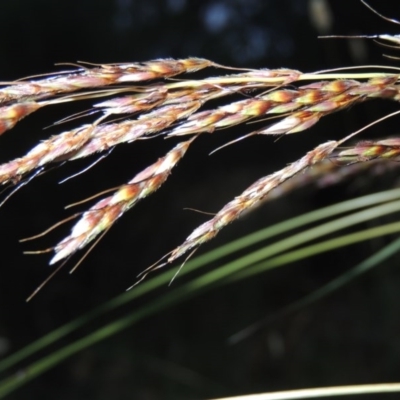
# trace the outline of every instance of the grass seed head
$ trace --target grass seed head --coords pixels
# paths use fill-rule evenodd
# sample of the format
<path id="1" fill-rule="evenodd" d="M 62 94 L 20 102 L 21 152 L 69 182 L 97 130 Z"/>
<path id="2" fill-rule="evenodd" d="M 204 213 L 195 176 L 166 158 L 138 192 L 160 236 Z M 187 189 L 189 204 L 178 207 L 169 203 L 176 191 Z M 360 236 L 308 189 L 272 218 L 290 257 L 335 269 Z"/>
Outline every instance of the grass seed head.
<path id="1" fill-rule="evenodd" d="M 23 176 L 54 162 L 77 159 L 108 150 L 120 144 L 161 135 L 167 137 L 191 135 L 195 137 L 202 133 L 211 133 L 234 125 L 274 118 L 274 122 L 250 134 L 282 135 L 303 131 L 313 126 L 323 117 L 369 99 L 386 98 L 399 101 L 399 74 L 381 72 L 371 73 L 348 72 L 304 73 L 295 70 L 279 69 L 242 70 L 237 73 L 196 79 L 188 78 L 173 81 L 168 78 L 210 67 L 227 68 L 205 59 L 190 58 L 178 60 L 166 59 L 137 63 L 94 65 L 80 65 L 77 69 L 0 85 L 0 134 L 11 128 L 23 118 L 39 108 L 65 102 L 101 98 L 86 115 L 101 114 L 98 119 L 51 137 L 36 146 L 24 156 L 0 165 L 0 183 L 18 182 Z M 221 229 L 258 205 L 265 199 L 274 197 L 306 181 L 313 173 L 299 175 L 299 171 L 313 171 L 309 167 L 317 164 L 315 171 L 328 173 L 329 168 L 322 169 L 323 162 L 330 158 L 332 168 L 349 164 L 361 164 L 365 161 L 395 159 L 399 158 L 400 148 L 399 139 L 362 142 L 352 147 L 333 153 L 336 147 L 359 132 L 357 131 L 341 140 L 324 143 L 289 165 L 258 180 L 220 210 L 214 217 L 197 228 L 168 256 L 169 263 L 216 236 Z M 112 195 L 104 198 L 84 212 L 67 237 L 55 246 L 54 263 L 71 255 L 105 233 L 116 220 L 142 199 L 157 190 L 167 179 L 172 169 L 184 155 L 192 140 L 180 143 L 164 156 L 135 176 L 132 180 L 118 188 Z M 226 97 L 225 104 L 215 107 L 211 100 Z M 236 95 L 235 101 L 229 101 L 230 95 Z M 201 109 L 205 103 L 209 104 L 207 109 Z"/>

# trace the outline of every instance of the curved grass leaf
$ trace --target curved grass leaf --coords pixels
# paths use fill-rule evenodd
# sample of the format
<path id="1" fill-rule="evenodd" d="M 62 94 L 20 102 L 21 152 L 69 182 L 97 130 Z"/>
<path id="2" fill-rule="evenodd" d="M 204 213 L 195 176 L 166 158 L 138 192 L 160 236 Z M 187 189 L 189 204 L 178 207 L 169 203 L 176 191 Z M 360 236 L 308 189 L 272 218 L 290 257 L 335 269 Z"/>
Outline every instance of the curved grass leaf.
<path id="1" fill-rule="evenodd" d="M 291 313 L 295 312 L 332 294 L 346 285 L 350 283 L 356 278 L 382 263 L 388 258 L 400 251 L 400 238 L 398 238 L 385 247 L 354 267 L 330 281 L 325 285 L 293 303 L 290 304 L 274 314 L 266 317 L 231 336 L 229 339 L 229 344 L 235 344 L 253 334 L 262 327 L 270 323 Z M 232 278 L 238 279 L 237 275 Z M 242 276 L 244 279 L 246 276 Z"/>
<path id="2" fill-rule="evenodd" d="M 400 392 L 400 383 L 384 383 L 380 384 L 355 385 L 347 386 L 340 386 L 332 387 L 314 388 L 276 392 L 230 397 L 221 398 L 212 400 L 294 400 L 329 397 L 333 397 L 354 395 L 384 393 L 391 393 Z"/>
<path id="3" fill-rule="evenodd" d="M 107 325 L 35 362 L 17 374 L 0 382 L 0 399 L 27 382 L 53 367 L 72 355 L 86 348 L 119 332 L 144 318 L 207 290 L 214 288 L 219 281 L 226 281 L 235 273 L 251 266 L 252 274 L 259 273 L 271 268 L 325 251 L 360 241 L 400 231 L 400 222 L 397 222 L 370 229 L 364 230 L 320 243 L 273 258 L 266 262 L 254 265 L 254 260 L 259 258 L 260 251 L 255 252 L 257 257 L 250 255 L 228 263 L 189 282 L 169 292 L 163 296 L 162 301 L 156 300 L 144 306 L 135 312 Z M 167 281 L 173 274 L 172 270 L 150 280 L 129 294 L 133 297 L 137 297 L 160 285 L 162 280 Z M 281 244 L 272 252 L 267 250 L 266 257 L 284 251 L 300 243 L 298 239 L 289 241 L 286 240 L 286 249 Z M 382 206 L 374 207 L 382 209 L 383 206 L 398 212 L 398 202 L 393 202 Z M 323 225 L 330 224 L 331 232 L 343 226 L 343 223 L 335 224 L 335 220 Z M 355 214 L 359 216 L 353 219 L 354 223 L 360 223 L 360 215 L 365 215 L 367 210 Z M 377 216 L 376 210 L 370 213 L 372 219 Z M 312 231 L 321 227 L 316 227 L 308 231 Z"/>
<path id="4" fill-rule="evenodd" d="M 247 266 L 244 265 L 240 266 L 236 265 L 232 269 L 232 263 L 228 264 L 191 281 L 180 287 L 171 291 L 162 297 L 162 301 L 157 300 L 146 305 L 137 311 L 129 315 L 109 324 L 74 342 L 33 363 L 26 368 L 15 375 L 5 379 L 0 382 L 0 399 L 4 397 L 31 380 L 40 375 L 74 354 L 107 338 L 121 331 L 148 316 L 165 309 L 184 300 L 186 300 L 202 292 L 215 286 L 213 283 L 220 279 L 228 277 L 233 273 Z M 365 239 L 369 233 L 375 237 L 395 232 L 400 230 L 400 222 L 397 222 L 370 229 L 367 234 L 362 231 L 353 234 L 353 241 Z M 326 243 L 332 240 L 328 240 L 319 247 L 326 249 Z M 342 245 L 346 245 L 349 240 L 341 240 Z"/>
<path id="5" fill-rule="evenodd" d="M 400 198 L 400 189 L 393 189 L 349 200 L 316 210 L 282 222 L 248 235 L 227 244 L 209 252 L 188 262 L 180 273 L 182 275 L 186 274 L 217 260 L 265 240 L 299 227 L 347 212 L 385 202 L 389 202 Z M 133 290 L 122 294 L 82 316 L 58 328 L 6 358 L 0 361 L 0 372 L 4 371 L 30 356 L 38 352 L 101 315 L 119 307 L 169 282 L 177 269 L 166 271 L 144 282 Z"/>

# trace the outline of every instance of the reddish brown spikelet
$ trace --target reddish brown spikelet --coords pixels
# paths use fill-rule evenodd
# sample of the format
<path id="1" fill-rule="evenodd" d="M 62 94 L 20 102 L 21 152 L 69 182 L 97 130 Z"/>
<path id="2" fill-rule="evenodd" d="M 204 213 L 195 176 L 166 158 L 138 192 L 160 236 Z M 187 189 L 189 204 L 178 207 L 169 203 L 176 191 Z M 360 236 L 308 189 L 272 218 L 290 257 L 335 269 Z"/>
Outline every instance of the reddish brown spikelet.
<path id="1" fill-rule="evenodd" d="M 158 132 L 167 128 L 177 120 L 191 114 L 201 106 L 200 101 L 190 103 L 176 104 L 164 107 L 162 111 L 158 110 L 153 113 L 143 114 L 138 120 L 128 120 L 116 123 L 112 123 L 97 125 L 85 125 L 76 129 L 59 134 L 48 139 L 36 146 L 24 156 L 0 165 L 0 184 L 15 180 L 39 167 L 52 162 L 66 160 L 72 160 L 88 156 L 94 153 L 106 150 L 120 143 L 131 142 L 138 139 L 143 136 Z"/>
<path id="2" fill-rule="evenodd" d="M 102 108 L 105 114 L 127 114 L 146 111 L 154 108 L 160 105 L 166 100 L 167 96 L 167 91 L 162 89 L 160 90 L 137 94 L 129 96 L 118 97 L 99 103 L 95 104 L 94 107 L 98 108 Z"/>
<path id="3" fill-rule="evenodd" d="M 261 69 L 247 72 L 241 75 L 257 79 L 258 78 L 264 79 L 267 78 L 278 78 L 278 80 L 273 82 L 276 85 L 287 85 L 298 80 L 301 75 L 300 71 L 289 69 Z"/>
<path id="4" fill-rule="evenodd" d="M 335 94 L 339 94 L 348 91 L 348 90 L 358 86 L 361 84 L 357 81 L 353 80 L 333 80 L 335 81 L 327 82 L 317 82 L 309 86 L 314 86 L 316 88 L 319 86 L 320 89 L 326 92 L 334 93 Z"/>
<path id="5" fill-rule="evenodd" d="M 296 89 L 279 89 L 254 98 L 239 101 L 211 110 L 198 112 L 189 117 L 187 121 L 178 126 L 170 132 L 168 136 L 176 136 L 206 132 L 214 132 L 215 130 L 253 119 L 262 117 L 269 114 L 282 114 L 298 110 L 274 124 L 254 133 L 263 134 L 286 134 L 300 132 L 314 125 L 323 116 L 350 106 L 354 103 L 370 98 L 379 96 L 392 98 L 396 100 L 399 93 L 397 86 L 386 86 L 394 83 L 397 78 L 392 77 L 385 79 L 370 80 L 364 83 L 353 80 L 322 81 L 300 87 Z"/>
<path id="6" fill-rule="evenodd" d="M 118 144 L 134 141 L 144 136 L 159 132 L 166 129 L 172 124 L 178 120 L 186 117 L 194 112 L 201 107 L 201 102 L 195 100 L 194 102 L 164 106 L 161 110 L 157 109 L 150 113 L 141 115 L 138 119 L 133 121 L 127 120 L 120 123 L 99 125 L 93 132 L 89 141 L 78 151 L 69 158 L 74 159 L 85 157 L 93 153 L 106 150 Z"/>
<path id="7" fill-rule="evenodd" d="M 167 179 L 172 169 L 184 155 L 192 141 L 192 140 L 180 143 L 165 156 L 138 174 L 130 181 L 126 184 L 120 187 L 113 195 L 103 199 L 98 202 L 83 214 L 81 218 L 73 228 L 70 235 L 60 242 L 54 249 L 56 254 L 49 263 L 53 264 L 62 259 L 67 257 L 83 247 L 93 240 L 101 233 L 110 228 L 116 220 L 133 206 L 140 200 L 157 190 Z"/>
<path id="8" fill-rule="evenodd" d="M 184 243 L 176 248 L 168 259 L 169 264 L 186 253 L 190 250 L 201 245 L 217 235 L 220 230 L 227 225 L 232 222 L 245 212 L 250 210 L 266 197 L 272 190 L 298 173 L 308 167 L 324 159 L 329 156 L 339 143 L 335 141 L 331 141 L 320 145 L 300 159 L 279 171 L 258 180 L 232 201 L 227 204 L 210 220 L 204 223 L 192 232 L 192 234 L 186 239 Z"/>
<path id="9" fill-rule="evenodd" d="M 23 157 L 16 159 L 4 164 L 0 165 L 0 183 L 4 184 L 12 180 L 19 180 L 21 176 L 32 171 L 36 168 L 53 161 L 60 161 L 81 147 L 87 141 L 95 127 L 93 125 L 83 126 L 83 127 L 54 136 L 49 139 L 44 141 L 35 147 Z"/>
<path id="10" fill-rule="evenodd" d="M 321 117 L 348 107 L 353 104 L 369 98 L 379 97 L 390 98 L 397 101 L 399 94 L 399 88 L 395 85 L 391 86 L 398 78 L 397 76 L 384 79 L 370 79 L 368 82 L 362 83 L 352 80 L 339 80 L 331 82 L 319 82 L 299 88 L 297 97 L 294 101 L 301 104 L 306 105 L 302 110 L 291 114 L 277 123 L 256 132 L 260 134 L 287 134 L 299 132 L 309 128 L 317 122 Z M 301 92 L 305 87 L 306 93 Z M 317 101 L 312 103 L 313 98 Z"/>
<path id="11" fill-rule="evenodd" d="M 352 148 L 339 152 L 336 157 L 339 162 L 361 162 L 368 161 L 376 159 L 390 159 L 395 160 L 400 154 L 400 138 L 392 138 L 379 141 L 362 141 Z"/>
<path id="12" fill-rule="evenodd" d="M 28 115 L 39 109 L 42 106 L 36 102 L 30 102 L 26 102 L 13 104 L 1 107 L 0 108 L 0 135 L 6 131 L 12 128 L 22 119 Z"/>
<path id="13" fill-rule="evenodd" d="M 264 201 L 268 201 L 276 199 L 287 194 L 297 189 L 305 187 L 307 185 L 313 185 L 319 188 L 335 185 L 348 179 L 361 174 L 367 172 L 368 176 L 381 176 L 391 170 L 400 168 L 400 162 L 394 162 L 390 163 L 386 162 L 390 160 L 399 161 L 395 158 L 400 154 L 391 153 L 389 158 L 382 158 L 380 157 L 366 160 L 360 159 L 355 160 L 354 158 L 338 157 L 338 154 L 333 154 L 328 158 L 299 174 L 286 181 L 271 192 Z"/>
<path id="14" fill-rule="evenodd" d="M 8 86 L 0 90 L 0 104 L 27 98 L 43 99 L 61 93 L 68 93 L 83 89 L 93 88 L 106 86 L 118 83 L 131 82 L 137 82 L 174 76 L 186 72 L 191 72 L 205 68 L 215 64 L 210 61 L 198 58 L 187 58 L 189 59 L 175 60 L 170 59 L 162 60 L 155 60 L 143 63 L 117 64 L 102 65 L 92 68 L 82 68 L 75 72 L 56 75 L 47 78 L 35 80 L 11 82 Z"/>

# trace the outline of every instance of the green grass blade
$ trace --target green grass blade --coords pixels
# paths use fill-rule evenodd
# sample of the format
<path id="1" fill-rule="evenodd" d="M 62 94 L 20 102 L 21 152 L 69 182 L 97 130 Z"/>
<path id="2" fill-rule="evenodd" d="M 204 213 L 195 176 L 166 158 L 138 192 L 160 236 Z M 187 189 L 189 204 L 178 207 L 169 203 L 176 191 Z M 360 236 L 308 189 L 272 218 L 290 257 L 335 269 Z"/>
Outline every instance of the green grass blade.
<path id="1" fill-rule="evenodd" d="M 370 239 L 395 233 L 400 232 L 400 222 L 395 222 L 360 231 L 328 240 L 296 250 L 292 251 L 257 264 L 237 275 L 232 280 L 244 279 L 271 269 L 310 257 L 325 252 L 333 250 Z"/>
<path id="2" fill-rule="evenodd" d="M 264 266 L 271 268 L 279 263 L 279 266 L 293 261 L 300 256 L 296 253 L 286 253 L 280 258 L 278 257 L 271 260 L 266 265 L 266 259 L 280 253 L 285 252 L 294 247 L 334 232 L 371 219 L 387 214 L 400 211 L 400 202 L 396 201 L 367 209 L 326 223 L 291 236 L 281 240 L 263 248 L 241 257 L 215 270 L 216 275 L 216 279 L 219 279 L 219 271 L 224 274 L 225 267 L 234 271 L 240 271 L 255 264 L 257 265 L 243 271 L 236 279 L 240 279 L 257 273 L 258 269 L 263 270 Z M 357 241 L 370 239 L 373 233 L 368 230 L 363 230 L 357 233 L 361 239 Z M 327 243 L 325 251 L 329 250 L 329 246 L 333 245 L 342 238 L 335 238 L 332 243 Z M 301 249 L 299 251 L 303 258 L 307 256 L 307 250 Z M 392 229 L 396 231 L 398 222 Z M 352 238 L 354 234 L 343 236 Z M 377 236 L 391 233 L 378 233 Z M 380 229 L 381 227 L 373 229 Z"/>
<path id="3" fill-rule="evenodd" d="M 217 280 L 226 278 L 247 265 L 237 265 L 232 269 L 232 262 L 191 281 L 172 291 L 163 296 L 162 301 L 157 300 L 143 307 L 131 315 L 122 318 L 99 329 L 83 338 L 72 343 L 32 364 L 25 369 L 24 373 L 6 379 L 0 382 L 0 399 L 4 397 L 19 387 L 53 367 L 72 355 L 88 347 L 117 333 L 148 316 L 196 295 L 205 289 L 212 289 Z M 365 230 L 333 239 L 289 253 L 289 255 L 282 255 L 268 261 L 262 265 L 252 269 L 253 273 L 260 273 L 263 266 L 267 270 L 303 257 L 310 256 L 330 249 L 344 246 L 364 240 L 400 231 L 400 221 Z"/>
<path id="4" fill-rule="evenodd" d="M 188 273 L 208 263 L 219 259 L 233 252 L 297 227 L 342 213 L 384 202 L 396 199 L 400 196 L 400 190 L 396 189 L 348 201 L 306 214 L 262 230 L 230 243 L 193 260 L 186 265 L 182 273 Z M 393 202 L 373 208 L 342 218 L 308 230 L 309 234 L 301 233 L 302 239 L 297 235 L 279 242 L 267 248 L 267 253 L 258 251 L 227 264 L 189 283 L 193 294 L 204 287 L 211 286 L 233 273 L 256 263 L 261 258 L 270 257 L 289 248 L 321 235 L 325 230 L 325 234 L 352 224 L 362 222 L 368 213 L 370 218 L 381 215 L 386 208 L 386 213 L 397 211 L 400 202 Z M 165 272 L 143 283 L 132 291 L 123 294 L 91 312 L 59 328 L 4 360 L 0 364 L 0 371 L 3 371 L 29 356 L 39 351 L 75 330 L 96 317 L 137 298 L 169 282 L 176 269 Z M 35 363 L 35 367 L 23 381 L 29 380 L 55 365 L 76 352 L 129 326 L 144 317 L 160 310 L 170 304 L 163 296 L 163 307 L 154 309 L 155 305 L 143 308 L 140 312 L 133 314 L 95 332 L 91 335 L 56 352 L 46 358 L 43 364 Z M 0 394 L 8 392 L 11 387 L 18 387 L 18 378 L 2 381 Z M 276 266 L 293 261 L 278 258 L 273 259 Z M 186 298 L 175 291 L 169 294 L 172 298 L 181 299 Z M 253 267 L 251 273 L 259 273 Z M 178 290 L 184 292 L 186 285 Z"/>
<path id="5" fill-rule="evenodd" d="M 220 247 L 190 261 L 181 272 L 181 274 L 186 274 L 212 262 L 238 251 L 272 237 L 307 224 L 343 213 L 370 206 L 375 204 L 394 200 L 400 198 L 400 189 L 394 189 L 350 200 L 336 204 L 299 216 L 248 235 Z M 0 361 L 0 372 L 2 372 L 19 362 L 41 350 L 72 332 L 78 329 L 90 321 L 101 315 L 127 303 L 169 282 L 175 271 L 170 270 L 144 282 L 134 291 L 127 292 L 120 295 L 103 305 L 80 317 L 58 328 L 34 342 L 6 358 Z"/>
<path id="6" fill-rule="evenodd" d="M 288 305 L 278 312 L 252 324 L 233 335 L 229 339 L 229 344 L 235 344 L 253 334 L 262 327 L 272 322 L 289 314 L 297 311 L 327 297 L 351 282 L 356 278 L 382 263 L 395 254 L 400 251 L 400 238 L 398 238 L 382 249 L 355 266 L 348 271 L 340 275 L 322 287 L 297 301 Z"/>
<path id="7" fill-rule="evenodd" d="M 378 203 L 391 201 L 400 198 L 400 189 L 394 189 L 350 200 L 336 204 L 305 214 L 299 216 L 248 235 L 218 248 L 192 260 L 186 264 L 180 274 L 186 274 L 221 258 L 272 237 L 298 227 L 343 213 L 370 206 Z M 144 282 L 134 291 L 127 292 L 120 295 L 105 304 L 82 316 L 58 328 L 34 342 L 6 358 L 0 362 L 0 372 L 2 372 L 19 362 L 41 350 L 72 332 L 78 329 L 90 321 L 101 315 L 127 303 L 169 282 L 175 271 L 169 270 Z M 250 263 L 254 263 L 254 260 L 249 259 L 240 259 L 240 262 Z"/>

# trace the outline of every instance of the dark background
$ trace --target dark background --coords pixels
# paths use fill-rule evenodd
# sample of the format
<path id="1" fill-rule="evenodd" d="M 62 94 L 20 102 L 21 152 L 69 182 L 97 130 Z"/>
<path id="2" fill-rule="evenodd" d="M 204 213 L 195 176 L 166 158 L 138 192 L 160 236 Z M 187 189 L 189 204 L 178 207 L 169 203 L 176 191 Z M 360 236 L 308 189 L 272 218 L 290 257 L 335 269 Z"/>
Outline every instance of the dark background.
<path id="1" fill-rule="evenodd" d="M 400 279 L 396 260 L 380 267 L 329 298 L 269 326 L 235 346 L 227 345 L 227 338 L 240 329 L 307 294 L 360 261 L 387 242 L 386 238 L 289 266 L 252 279 L 208 293 L 144 321 L 123 332 L 80 353 L 11 395 L 14 399 L 192 399 L 316 386 L 393 381 L 399 380 L 400 333 L 399 302 Z M 209 217 L 182 209 L 188 207 L 214 212 L 260 177 L 288 164 L 322 141 L 340 138 L 396 107 L 384 101 L 368 103 L 326 118 L 311 130 L 276 141 L 268 137 L 254 137 L 209 156 L 209 151 L 249 130 L 243 126 L 200 138 L 176 169 L 165 186 L 122 218 L 71 277 L 62 271 L 29 305 L 23 300 L 51 271 L 47 264 L 49 256 L 22 256 L 23 250 L 53 246 L 70 231 L 68 225 L 31 244 L 19 244 L 18 239 L 38 233 L 69 214 L 63 206 L 124 182 L 170 149 L 172 143 L 161 139 L 120 146 L 105 160 L 85 174 L 59 186 L 59 180 L 85 167 L 95 159 L 78 161 L 47 173 L 20 190 L 0 210 L 1 253 L 0 284 L 0 353 L 4 356 L 126 290 L 138 273 L 184 240 L 191 230 Z M 369 41 L 317 40 L 320 34 L 357 34 L 396 33 L 397 26 L 381 20 L 358 1 L 256 0 L 190 0 L 39 1 L 16 0 L 0 2 L 0 79 L 4 81 L 56 70 L 55 63 L 81 60 L 96 63 L 143 61 L 156 58 L 197 56 L 234 66 L 279 68 L 285 67 L 308 71 L 367 63 L 399 65 L 397 61 L 383 59 L 381 54 L 388 51 Z M 393 186 L 397 181 L 392 175 L 376 180 L 365 177 L 320 192 L 310 188 L 268 204 L 226 229 L 202 251 L 300 213 L 350 197 Z M 60 131 L 60 127 L 42 128 L 90 105 L 62 105 L 35 113 L 1 138 L 0 163 L 23 154 L 40 140 Z M 395 1 L 372 1 L 368 2 L 388 16 L 400 19 L 400 10 Z M 396 134 L 396 119 L 369 130 L 364 137 Z M 103 324 L 138 307 L 139 301 L 101 320 Z M 63 343 L 90 332 L 91 325 Z M 317 6 L 329 12 L 328 19 L 315 11 Z M 166 286 L 155 295 L 161 297 L 170 290 Z"/>

